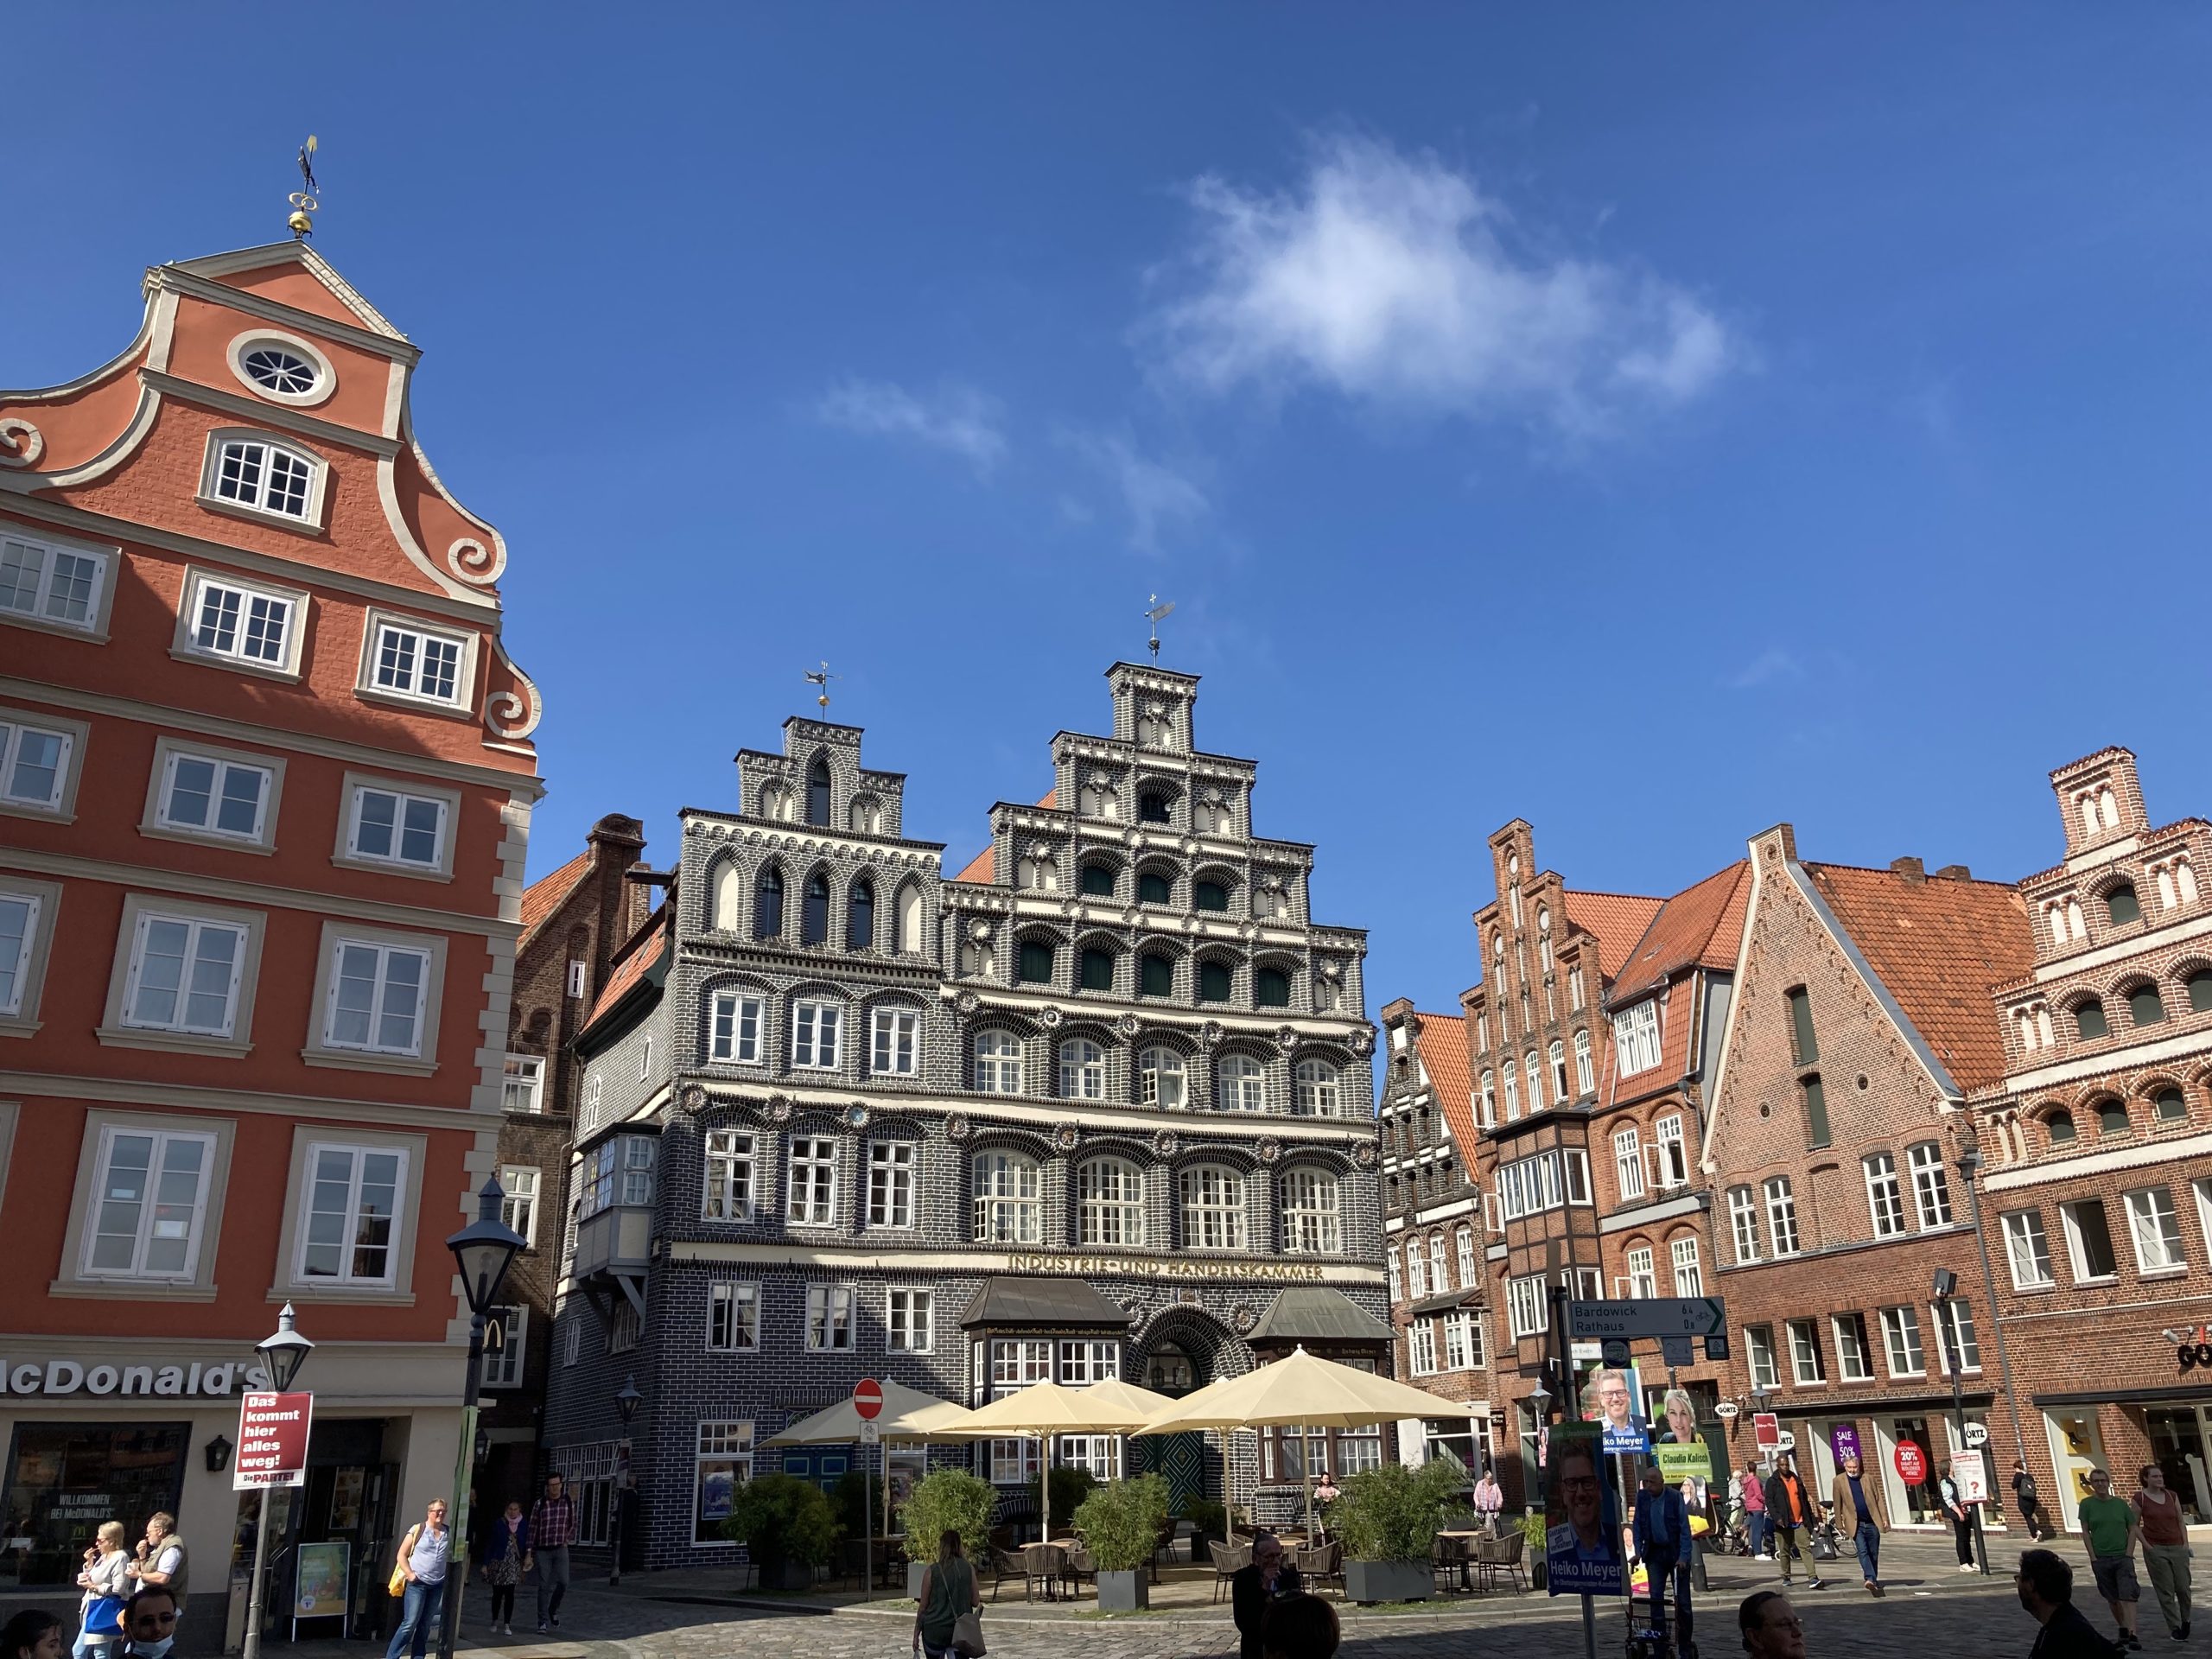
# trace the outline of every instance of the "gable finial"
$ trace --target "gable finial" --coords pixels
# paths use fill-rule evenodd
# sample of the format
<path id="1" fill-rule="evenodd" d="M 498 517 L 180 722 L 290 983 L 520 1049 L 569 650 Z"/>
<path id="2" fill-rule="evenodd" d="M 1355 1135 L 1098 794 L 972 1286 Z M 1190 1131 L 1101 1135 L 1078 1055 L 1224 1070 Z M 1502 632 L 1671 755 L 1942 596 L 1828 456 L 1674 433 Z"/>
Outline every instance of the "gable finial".
<path id="1" fill-rule="evenodd" d="M 312 214 L 319 210 L 319 201 L 315 194 L 319 188 L 313 172 L 313 157 L 318 147 L 318 138 L 311 133 L 298 152 L 297 162 L 305 188 L 289 194 L 289 200 L 293 210 L 287 222 L 296 239 L 303 241 L 313 235 Z"/>
<path id="2" fill-rule="evenodd" d="M 830 672 L 826 660 L 821 661 L 817 671 L 805 672 L 802 677 L 806 682 L 817 687 L 819 693 L 817 700 L 819 708 L 826 713 L 830 700 L 828 690 L 828 681 L 841 677 Z"/>
<path id="3" fill-rule="evenodd" d="M 1148 646 L 1152 659 L 1156 664 L 1160 655 L 1160 643 L 1157 632 L 1158 624 L 1175 610 L 1175 601 L 1162 602 L 1155 593 L 1149 595 L 1151 608 L 1146 613 L 1150 626 Z"/>

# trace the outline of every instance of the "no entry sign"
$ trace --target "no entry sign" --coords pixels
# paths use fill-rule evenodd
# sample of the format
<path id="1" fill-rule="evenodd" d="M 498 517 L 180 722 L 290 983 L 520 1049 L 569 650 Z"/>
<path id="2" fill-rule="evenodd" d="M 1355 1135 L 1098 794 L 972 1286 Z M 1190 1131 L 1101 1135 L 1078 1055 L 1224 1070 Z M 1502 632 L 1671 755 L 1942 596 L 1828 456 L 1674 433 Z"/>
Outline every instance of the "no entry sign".
<path id="1" fill-rule="evenodd" d="M 1916 1485 L 1924 1483 L 1929 1471 L 1926 1455 L 1916 1443 L 1909 1440 L 1897 1443 L 1892 1460 L 1900 1477 L 1908 1485 Z"/>
<path id="2" fill-rule="evenodd" d="M 862 1379 L 855 1385 L 852 1397 L 856 1414 L 864 1421 L 871 1422 L 880 1414 L 883 1402 L 881 1385 L 874 1379 Z"/>
<path id="3" fill-rule="evenodd" d="M 242 1396 L 240 1427 L 232 1488 L 238 1491 L 303 1485 L 311 1423 L 312 1397 L 311 1393 L 250 1392 Z"/>

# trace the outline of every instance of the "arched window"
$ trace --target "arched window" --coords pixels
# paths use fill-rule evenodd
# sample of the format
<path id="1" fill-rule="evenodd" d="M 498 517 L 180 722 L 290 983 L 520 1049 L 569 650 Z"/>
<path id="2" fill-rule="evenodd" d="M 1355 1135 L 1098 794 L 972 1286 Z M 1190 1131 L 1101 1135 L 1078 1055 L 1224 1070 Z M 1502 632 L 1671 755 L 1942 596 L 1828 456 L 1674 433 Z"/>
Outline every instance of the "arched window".
<path id="1" fill-rule="evenodd" d="M 1022 982 L 1050 984 L 1052 981 L 1054 950 L 1052 944 L 1046 941 L 1030 940 L 1020 942 L 1019 948 L 1017 976 Z"/>
<path id="2" fill-rule="evenodd" d="M 1555 1099 L 1563 1103 L 1573 1096 L 1569 1086 L 1565 1046 L 1562 1041 L 1555 1039 L 1548 1046 L 1548 1058 L 1551 1068 L 1553 1093 Z"/>
<path id="3" fill-rule="evenodd" d="M 2130 924 L 2140 920 L 2141 908 L 2137 891 L 2132 884 L 2123 881 L 2112 888 L 2103 896 L 2109 920 L 2114 926 Z"/>
<path id="4" fill-rule="evenodd" d="M 771 864 L 763 869 L 756 884 L 754 906 L 753 934 L 756 938 L 767 939 L 781 937 L 785 898 L 783 877 L 779 868 Z"/>
<path id="5" fill-rule="evenodd" d="M 2159 992 L 2155 986 L 2146 984 L 2138 988 L 2129 993 L 2128 1001 L 2132 1023 L 2139 1027 L 2164 1022 L 2165 1014 Z"/>
<path id="6" fill-rule="evenodd" d="M 1138 897 L 1140 904 L 1165 906 L 1173 902 L 1173 884 L 1170 877 L 1160 873 L 1148 871 L 1140 874 L 1138 881 Z"/>
<path id="7" fill-rule="evenodd" d="M 870 949 L 874 947 L 875 934 L 875 894 L 872 881 L 864 875 L 855 881 L 849 893 L 848 945 L 853 949 Z"/>
<path id="8" fill-rule="evenodd" d="M 1086 948 L 1080 952 L 1078 961 L 1079 971 L 1078 984 L 1081 988 L 1107 991 L 1113 990 L 1115 960 L 1113 951 L 1098 948 Z"/>
<path id="9" fill-rule="evenodd" d="M 208 462 L 207 493 L 226 501 L 294 519 L 312 521 L 320 499 L 315 486 L 322 464 L 308 452 L 257 435 L 226 439 L 214 445 Z"/>
<path id="10" fill-rule="evenodd" d="M 805 945 L 825 943 L 829 933 L 830 889 L 827 873 L 817 872 L 809 880 L 804 895 L 802 912 L 801 943 Z"/>
<path id="11" fill-rule="evenodd" d="M 2077 1129 L 2071 1112 L 2062 1109 L 2049 1112 L 2044 1120 L 2047 1140 L 2053 1146 L 2073 1142 L 2077 1140 Z"/>
<path id="12" fill-rule="evenodd" d="M 760 815 L 770 820 L 790 821 L 795 817 L 794 799 L 791 791 L 780 782 L 769 782 L 762 786 L 760 800 Z"/>
<path id="13" fill-rule="evenodd" d="M 2159 1090 L 2152 1098 L 2154 1118 L 2159 1121 L 2177 1121 L 2187 1117 L 2187 1103 L 2181 1089 L 2169 1086 Z"/>
<path id="14" fill-rule="evenodd" d="M 2103 827 L 2107 830 L 2119 828 L 2120 817 L 2113 791 L 2107 786 L 2100 788 L 2098 804 Z"/>
<path id="15" fill-rule="evenodd" d="M 1281 1183 L 1282 1248 L 1289 1255 L 1335 1255 L 1341 1250 L 1338 1179 L 1332 1174 L 1319 1170 L 1294 1169 L 1284 1173 Z"/>
<path id="16" fill-rule="evenodd" d="M 1084 785 L 1078 794 L 1082 816 L 1108 819 L 1119 818 L 1118 791 L 1109 781 L 1093 780 Z"/>
<path id="17" fill-rule="evenodd" d="M 1139 1098 L 1141 1104 L 1172 1109 L 1181 1109 L 1186 1103 L 1185 1061 L 1177 1051 L 1161 1046 L 1146 1048 L 1140 1056 Z"/>
<path id="18" fill-rule="evenodd" d="M 1447 1270 L 1446 1242 L 1442 1232 L 1431 1235 L 1428 1242 L 1431 1279 L 1435 1290 L 1440 1294 L 1449 1287 Z"/>
<path id="19" fill-rule="evenodd" d="M 2097 1106 L 2100 1137 L 2126 1136 L 2131 1131 L 2130 1119 L 2124 1101 L 2107 1100 Z"/>
<path id="20" fill-rule="evenodd" d="M 1548 974 L 1553 970 L 1554 963 L 1552 943 L 1550 937 L 1550 918 L 1548 906 L 1540 906 L 1537 912 L 1537 923 L 1539 932 L 1539 954 L 1541 970 Z"/>
<path id="21" fill-rule="evenodd" d="M 1507 864 L 1510 909 L 1513 921 L 1517 929 L 1523 925 L 1522 899 L 1520 886 L 1520 868 L 1517 854 L 1509 855 Z"/>
<path id="22" fill-rule="evenodd" d="M 1187 1249 L 1241 1249 L 1245 1248 L 1245 1184 L 1243 1177 L 1232 1170 L 1213 1166 L 1199 1166 L 1182 1171 L 1179 1179 L 1182 1245 Z"/>
<path id="23" fill-rule="evenodd" d="M 849 810 L 849 828 L 855 833 L 875 835 L 881 834 L 883 819 L 880 805 L 874 798 L 863 796 L 855 798 Z"/>
<path id="24" fill-rule="evenodd" d="M 1478 1270 L 1472 1228 L 1463 1226 L 1458 1230 L 1456 1236 L 1458 1268 L 1460 1283 L 1471 1289 L 1478 1284 Z"/>
<path id="25" fill-rule="evenodd" d="M 1216 962 L 1203 962 L 1198 965 L 1198 998 L 1202 1002 L 1227 1001 L 1231 996 L 1233 982 L 1232 970 L 1228 965 Z"/>
<path id="26" fill-rule="evenodd" d="M 1487 1069 L 1482 1073 L 1481 1081 L 1480 1108 L 1482 1126 L 1485 1128 L 1494 1127 L 1496 1121 L 1496 1075 L 1494 1070 Z"/>
<path id="27" fill-rule="evenodd" d="M 742 926 L 743 885 L 741 873 L 734 861 L 725 861 L 717 867 L 713 881 L 711 899 L 712 925 L 717 931 L 735 932 Z"/>
<path id="28" fill-rule="evenodd" d="M 1586 1028 L 1578 1030 L 1574 1034 L 1574 1052 L 1578 1095 L 1587 1095 L 1594 1090 L 1594 1071 L 1591 1036 Z"/>
<path id="29" fill-rule="evenodd" d="M 817 756 L 810 766 L 806 777 L 806 822 L 811 825 L 828 827 L 830 823 L 830 772 L 825 758 Z"/>
<path id="30" fill-rule="evenodd" d="M 1510 1122 L 1517 1121 L 1521 1116 L 1521 1104 L 1515 1063 L 1509 1059 L 1503 1064 L 1503 1083 L 1506 1120 Z"/>
<path id="31" fill-rule="evenodd" d="M 1138 816 L 1141 822 L 1163 824 L 1171 823 L 1168 798 L 1165 794 L 1155 791 L 1145 791 L 1140 794 Z"/>
<path id="32" fill-rule="evenodd" d="M 1308 1059 L 1299 1063 L 1294 1071 L 1294 1110 L 1300 1116 L 1334 1116 L 1339 1111 L 1341 1095 L 1340 1076 L 1337 1066 L 1320 1059 Z"/>
<path id="33" fill-rule="evenodd" d="M 1281 969 L 1271 968 L 1261 968 L 1255 976 L 1255 1001 L 1258 1007 L 1287 1007 L 1290 1001 L 1288 976 Z"/>
<path id="34" fill-rule="evenodd" d="M 2102 1003 L 2093 997 L 2078 1005 L 2074 1011 L 2078 1036 L 2082 1041 L 2102 1039 L 2109 1034 L 2109 1026 Z"/>
<path id="35" fill-rule="evenodd" d="M 1411 1298 L 1417 1300 L 1425 1297 L 1428 1294 L 1426 1259 L 1418 1239 L 1408 1240 L 1405 1247 L 1405 1263 L 1408 1294 Z"/>
<path id="36" fill-rule="evenodd" d="M 978 1033 L 975 1039 L 975 1087 L 979 1092 L 1018 1095 L 1023 1089 L 1023 1046 L 1020 1039 L 1005 1030 L 993 1029 Z"/>
<path id="37" fill-rule="evenodd" d="M 1040 1173 L 1037 1162 L 1017 1153 L 995 1150 L 978 1154 L 974 1160 L 974 1208 L 975 1237 L 977 1242 L 1006 1244 L 1035 1244 L 1041 1241 Z"/>
<path id="38" fill-rule="evenodd" d="M 1139 990 L 1141 995 L 1147 996 L 1170 996 L 1173 990 L 1173 960 L 1170 957 L 1157 953 L 1148 953 L 1141 957 Z"/>
<path id="39" fill-rule="evenodd" d="M 1142 1247 L 1144 1241 L 1143 1177 L 1136 1166 L 1118 1159 L 1099 1158 L 1082 1164 L 1077 1176 L 1079 1243 L 1085 1247 Z"/>
<path id="40" fill-rule="evenodd" d="M 914 953 L 923 950 L 924 910 L 921 893 L 918 884 L 908 882 L 901 887 L 896 899 L 895 910 L 898 950 L 903 953 Z"/>
<path id="41" fill-rule="evenodd" d="M 979 935 L 972 935 L 961 947 L 962 970 L 966 974 L 974 976 L 989 977 L 995 972 L 995 957 L 994 943 L 986 931 Z"/>
<path id="42" fill-rule="evenodd" d="M 1047 852 L 1023 855 L 1017 863 L 1017 885 L 1025 889 L 1051 892 L 1058 890 L 1058 871 L 1057 859 Z"/>
<path id="43" fill-rule="evenodd" d="M 1100 1099 L 1104 1097 L 1106 1071 L 1104 1052 L 1098 1045 L 1084 1038 L 1065 1040 L 1059 1046 L 1059 1095 L 1065 1099 Z"/>
<path id="44" fill-rule="evenodd" d="M 2190 1009 L 2196 1013 L 2212 1012 L 2212 970 L 2200 969 L 2191 974 L 2186 982 L 2185 987 Z"/>
<path id="45" fill-rule="evenodd" d="M 1116 891 L 1115 872 L 1111 866 L 1094 861 L 1084 864 L 1081 871 L 1080 889 L 1084 895 L 1111 898 Z"/>
<path id="46" fill-rule="evenodd" d="M 1529 1109 L 1532 1113 L 1543 1109 L 1544 1101 L 1541 1068 L 1536 1052 L 1532 1049 L 1524 1056 L 1524 1067 L 1529 1101 Z"/>
<path id="47" fill-rule="evenodd" d="M 1217 1103 L 1220 1109 L 1256 1111 L 1265 1109 L 1264 1071 L 1260 1062 L 1249 1057 L 1234 1055 L 1224 1058 L 1217 1067 L 1221 1096 Z"/>
<path id="48" fill-rule="evenodd" d="M 2193 906 L 2199 899 L 2199 887 L 2191 861 L 2185 856 L 2176 861 L 2174 870 L 2182 904 Z"/>
<path id="49" fill-rule="evenodd" d="M 1195 908 L 1201 911 L 1220 912 L 1226 912 L 1229 907 L 1228 888 L 1220 882 L 1211 880 L 1198 880 L 1193 887 L 1193 901 Z"/>

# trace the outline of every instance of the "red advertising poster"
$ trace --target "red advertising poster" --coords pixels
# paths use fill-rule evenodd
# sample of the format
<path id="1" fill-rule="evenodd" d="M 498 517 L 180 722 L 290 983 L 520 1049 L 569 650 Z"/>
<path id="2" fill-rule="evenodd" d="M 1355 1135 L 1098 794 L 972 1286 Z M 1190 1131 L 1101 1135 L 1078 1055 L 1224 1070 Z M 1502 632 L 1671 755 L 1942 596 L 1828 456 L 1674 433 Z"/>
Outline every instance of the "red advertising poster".
<path id="1" fill-rule="evenodd" d="M 234 1465 L 233 1489 L 240 1491 L 302 1485 L 305 1479 L 313 1398 L 310 1393 L 249 1392 L 242 1396 L 238 1443 Z"/>
<path id="2" fill-rule="evenodd" d="M 1764 1449 L 1778 1446 L 1781 1434 L 1778 1414 L 1771 1413 L 1755 1413 L 1753 1418 L 1755 1443 Z"/>
<path id="3" fill-rule="evenodd" d="M 1927 1459 L 1920 1446 L 1912 1441 L 1902 1440 L 1896 1446 L 1894 1460 L 1898 1474 L 1908 1485 L 1918 1485 L 1925 1481 L 1929 1473 Z"/>

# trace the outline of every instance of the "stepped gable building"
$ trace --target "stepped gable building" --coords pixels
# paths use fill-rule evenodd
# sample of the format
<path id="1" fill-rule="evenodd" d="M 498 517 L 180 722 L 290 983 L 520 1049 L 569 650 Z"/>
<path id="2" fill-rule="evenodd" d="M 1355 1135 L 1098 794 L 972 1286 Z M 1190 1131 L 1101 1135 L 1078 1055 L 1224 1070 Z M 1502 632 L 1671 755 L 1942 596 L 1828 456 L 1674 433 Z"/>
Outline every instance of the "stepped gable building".
<path id="1" fill-rule="evenodd" d="M 0 1422 L 9 1450 L 0 1484 L 11 1545 L 0 1557 L 0 1596 L 53 1604 L 99 1522 L 173 1511 L 199 1566 L 191 1640 L 235 1644 L 245 1608 L 221 1609 L 233 1542 L 253 1505 L 231 1489 L 239 1393 L 261 1377 L 252 1354 L 289 1300 L 315 1348 L 300 1382 L 317 1395 L 305 1487 L 272 1495 L 275 1560 L 306 1542 L 341 1541 L 361 1564 L 388 1560 L 398 1525 L 450 1487 L 458 1457 L 467 1318 L 444 1237 L 475 1214 L 474 1192 L 495 1169 L 528 823 L 537 796 L 538 696 L 501 644 L 504 541 L 441 482 L 415 436 L 410 407 L 420 350 L 315 251 L 291 241 L 148 270 L 143 326 L 120 356 L 63 386 L 0 393 L 0 1211 L 14 1270 L 0 1296 Z M 389 1602 L 374 1572 L 355 1573 L 344 1619 L 298 1627 L 315 1637 L 375 1628 Z"/>
<path id="2" fill-rule="evenodd" d="M 2074 1527 L 2088 1469 L 2104 1466 L 2128 1491 L 2141 1464 L 2157 1460 L 2196 1525 L 2212 1521 L 2207 1446 L 2212 1429 L 2212 925 L 2201 873 L 2212 868 L 2212 825 L 2197 817 L 2152 827 L 2131 753 L 2112 747 L 2050 773 L 2065 832 L 2065 861 L 2020 883 L 2032 933 L 2032 962 L 1994 988 L 2006 1075 L 1976 1100 L 1986 1166 L 1983 1216 L 2024 1455 L 2052 1513 Z M 2013 1422 L 1993 1423 L 1993 1449 L 2014 1450 Z"/>
<path id="3" fill-rule="evenodd" d="M 1749 1405 L 1780 1412 L 1806 1472 L 1826 1490 L 1840 1433 L 1856 1440 L 1892 1525 L 1934 1524 L 1940 1517 L 1933 1476 L 1951 1448 L 1949 1364 L 1958 1365 L 1969 1421 L 1986 1422 L 1998 1451 L 2012 1439 L 1994 1408 L 1999 1357 L 1973 1219 L 1970 1096 L 2002 1081 L 2008 1057 L 1992 992 L 2025 977 L 2036 960 L 2024 905 L 2011 885 L 1974 880 L 1962 865 L 1926 874 L 1919 859 L 1900 859 L 1885 870 L 1800 862 L 1791 827 L 1783 823 L 1751 839 L 1751 889 L 1740 971 L 1703 1159 L 1721 1239 L 1709 1286 L 1725 1297 L 1737 1340 L 1731 1391 Z M 1931 1477 L 1908 1488 L 1897 1470 L 1896 1446 L 1908 1440 L 1922 1447 Z M 1936 1270 L 1955 1274 L 1955 1295 L 1934 1296 Z"/>
<path id="4" fill-rule="evenodd" d="M 1452 1408 L 1427 1421 L 1399 1425 L 1402 1459 L 1418 1463 L 1440 1446 L 1478 1471 L 1491 1457 L 1488 1287 L 1481 1263 L 1487 1234 L 1470 1156 L 1478 1144 L 1471 1081 L 1468 1018 L 1464 1013 L 1422 1014 L 1402 998 L 1382 1010 L 1385 1064 L 1378 1116 L 1383 1205 L 1383 1245 L 1392 1326 L 1403 1336 L 1395 1350 L 1397 1377 L 1438 1395 Z"/>
<path id="5" fill-rule="evenodd" d="M 508 1270 L 501 1344 L 485 1364 L 482 1424 L 486 1455 L 478 1477 L 479 1503 L 496 1515 L 510 1497 L 528 1503 L 538 1487 L 537 1449 L 550 1371 L 572 1144 L 582 1073 L 573 1043 L 613 969 L 615 952 L 633 936 L 651 909 L 652 887 L 641 880 L 644 828 L 637 819 L 610 814 L 592 826 L 584 851 L 529 887 L 524 893 L 505 1071 L 498 1173 L 505 1197 L 505 1217 L 529 1243 Z"/>
<path id="6" fill-rule="evenodd" d="M 858 1461 L 858 1447 L 768 1448 L 768 1439 L 873 1375 L 971 1405 L 1046 1378 L 1076 1385 L 1116 1376 L 1175 1395 L 1304 1345 L 1379 1370 L 1389 1363 L 1361 931 L 1311 921 L 1312 848 L 1253 834 L 1254 764 L 1196 747 L 1194 677 L 1125 663 L 1109 671 L 1112 732 L 1053 740 L 1054 787 L 1039 804 L 994 807 L 991 847 L 950 882 L 941 880 L 941 847 L 903 836 L 901 775 L 865 768 L 856 728 L 792 720 L 779 753 L 741 753 L 736 810 L 686 809 L 678 872 L 668 903 L 621 955 L 582 1034 L 576 1232 L 557 1329 L 548 1438 L 550 1465 L 601 1491 L 623 1457 L 614 1393 L 631 1377 L 646 1399 L 627 1437 L 641 1491 L 628 1554 L 655 1567 L 730 1558 L 719 1534 L 733 1482 L 772 1469 L 830 1484 Z M 1392 1453 L 1381 1432 L 1062 1439 L 1054 1457 L 1104 1474 L 1157 1463 L 1182 1497 L 1231 1496 L 1288 1514 L 1311 1465 L 1351 1472 Z M 968 1464 L 1002 1489 L 1006 1514 L 1025 1512 L 1034 1441 L 887 1450 L 894 1486 L 937 1461 Z"/>

